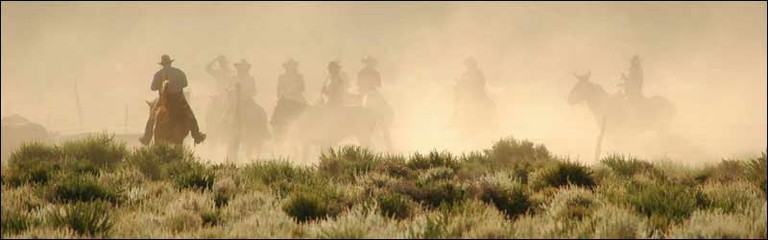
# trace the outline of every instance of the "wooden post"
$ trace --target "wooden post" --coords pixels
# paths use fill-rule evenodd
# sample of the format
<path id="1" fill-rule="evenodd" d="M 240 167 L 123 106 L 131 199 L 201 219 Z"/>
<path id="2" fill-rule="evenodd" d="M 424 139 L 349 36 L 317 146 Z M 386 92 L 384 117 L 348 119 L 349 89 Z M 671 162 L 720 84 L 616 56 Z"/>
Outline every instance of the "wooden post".
<path id="1" fill-rule="evenodd" d="M 80 102 L 80 98 L 78 90 L 77 80 L 75 77 L 74 86 L 75 95 L 77 110 L 78 110 L 79 124 L 80 131 L 84 130 L 83 129 L 83 123 L 82 110 Z"/>
<path id="2" fill-rule="evenodd" d="M 607 116 L 603 115 L 602 120 L 600 133 L 599 133 L 596 146 L 594 157 L 595 157 L 595 162 L 599 162 L 600 158 L 601 146 L 605 131 L 606 127 L 606 117 Z"/>

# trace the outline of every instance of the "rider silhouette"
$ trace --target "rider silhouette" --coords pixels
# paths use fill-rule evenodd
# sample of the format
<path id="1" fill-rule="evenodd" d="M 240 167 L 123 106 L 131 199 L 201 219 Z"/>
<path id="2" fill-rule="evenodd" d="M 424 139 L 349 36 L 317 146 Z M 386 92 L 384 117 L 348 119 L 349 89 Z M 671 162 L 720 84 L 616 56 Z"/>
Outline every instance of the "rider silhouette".
<path id="1" fill-rule="evenodd" d="M 366 65 L 363 69 L 359 71 L 357 78 L 357 83 L 360 93 L 364 95 L 370 91 L 375 89 L 381 87 L 381 76 L 376 68 L 378 61 L 370 56 L 368 56 L 361 60 Z"/>
<path id="2" fill-rule="evenodd" d="M 622 72 L 622 81 L 621 85 L 623 88 L 623 92 L 625 96 L 628 100 L 634 100 L 641 99 L 642 97 L 643 73 L 643 69 L 641 65 L 642 59 L 641 60 L 637 54 L 631 60 L 631 65 L 629 71 L 629 77 Z"/>
<path id="3" fill-rule="evenodd" d="M 209 75 L 213 76 L 216 81 L 216 88 L 218 92 L 224 91 L 229 84 L 230 79 L 233 75 L 232 71 L 229 66 L 229 62 L 224 55 L 220 55 L 214 59 L 206 65 L 206 71 Z M 218 65 L 218 68 L 214 68 L 214 64 Z"/>
<path id="4" fill-rule="evenodd" d="M 458 98 L 461 99 L 473 101 L 478 101 L 482 99 L 485 95 L 485 84 L 486 84 L 483 73 L 479 68 L 475 59 L 469 56 L 464 62 L 466 69 L 462 76 L 459 80 L 456 87 L 457 95 Z"/>
<path id="5" fill-rule="evenodd" d="M 186 120 L 190 121 L 192 128 L 192 136 L 196 145 L 204 141 L 207 136 L 201 132 L 200 133 L 196 118 L 183 93 L 183 88 L 187 86 L 187 80 L 185 74 L 180 69 L 172 67 L 171 64 L 174 61 L 167 55 L 163 55 L 159 64 L 163 66 L 163 68 L 155 73 L 151 86 L 151 90 L 155 91 L 159 91 L 162 85 L 163 81 L 168 80 L 168 100 L 169 108 L 176 110 L 185 115 Z M 147 145 L 151 140 L 154 128 L 154 114 L 150 114 L 149 118 L 146 124 L 144 135 L 139 140 L 142 144 Z"/>
<path id="6" fill-rule="evenodd" d="M 322 95 L 325 99 L 326 106 L 332 106 L 336 107 L 345 105 L 347 100 L 349 97 L 348 83 L 344 75 L 341 71 L 341 65 L 335 61 L 331 61 L 328 65 L 329 74 L 328 79 L 322 89 Z"/>

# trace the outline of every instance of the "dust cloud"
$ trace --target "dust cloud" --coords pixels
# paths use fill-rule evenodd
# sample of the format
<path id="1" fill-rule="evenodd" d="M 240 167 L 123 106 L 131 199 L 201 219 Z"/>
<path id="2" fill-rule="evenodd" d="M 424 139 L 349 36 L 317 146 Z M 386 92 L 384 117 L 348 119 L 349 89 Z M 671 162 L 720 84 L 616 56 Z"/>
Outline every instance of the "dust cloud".
<path id="1" fill-rule="evenodd" d="M 467 151 L 487 147 L 497 139 L 509 136 L 545 144 L 553 153 L 591 163 L 600 128 L 585 104 L 568 105 L 568 93 L 578 80 L 572 75 L 592 71 L 592 81 L 611 93 L 617 92 L 621 74 L 628 71 L 630 58 L 636 54 L 641 56 L 645 73 L 644 95 L 667 97 L 677 108 L 668 137 L 662 140 L 653 134 L 636 134 L 620 140 L 604 139 L 602 152 L 630 154 L 649 159 L 669 158 L 692 163 L 756 155 L 766 150 L 766 5 L 761 2 L 696 3 L 462 2 L 438 3 L 373 2 L 213 3 L 170 2 L 162 3 L 12 3 L 2 2 L 2 115 L 19 114 L 60 134 L 104 131 L 141 134 L 149 112 L 145 102 L 157 95 L 148 88 L 163 53 L 175 59 L 174 66 L 184 71 L 189 79 L 190 102 L 204 133 L 207 128 L 204 118 L 215 84 L 203 67 L 221 53 L 234 63 L 243 58 L 250 62 L 257 87 L 256 101 L 271 115 L 276 103 L 276 85 L 285 59 L 296 58 L 306 83 L 306 99 L 313 103 L 319 98 L 328 62 L 337 59 L 348 76 L 355 76 L 363 65 L 360 60 L 368 54 L 378 59 L 383 85 L 381 92 L 394 110 L 393 152 L 408 153 L 433 150 Z M 486 91 L 496 104 L 499 128 L 494 136 L 471 141 L 456 134 L 450 124 L 454 84 L 464 70 L 463 60 L 474 56 L 487 81 Z M 205 144 L 195 148 L 197 152 L 206 153 Z M 212 152 L 206 157 L 221 157 Z"/>

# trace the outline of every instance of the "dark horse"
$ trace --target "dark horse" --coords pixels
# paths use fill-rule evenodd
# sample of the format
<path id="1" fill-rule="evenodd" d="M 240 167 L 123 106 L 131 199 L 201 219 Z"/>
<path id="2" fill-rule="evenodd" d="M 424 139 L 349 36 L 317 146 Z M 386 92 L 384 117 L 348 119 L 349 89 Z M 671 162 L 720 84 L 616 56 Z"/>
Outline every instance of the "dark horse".
<path id="1" fill-rule="evenodd" d="M 191 133 L 191 123 L 182 108 L 178 107 L 172 107 L 172 104 L 169 104 L 169 99 L 167 89 L 168 82 L 166 79 L 163 83 L 159 93 L 159 98 L 152 102 L 147 102 L 150 108 L 150 114 L 154 116 L 154 138 L 156 142 L 166 142 L 177 145 L 182 145 L 184 140 Z"/>
<path id="2" fill-rule="evenodd" d="M 675 107 L 670 101 L 663 97 L 655 96 L 649 98 L 643 97 L 635 100 L 625 99 L 622 95 L 616 94 L 609 94 L 599 85 L 590 81 L 591 71 L 583 75 L 574 74 L 578 81 L 569 94 L 568 100 L 571 105 L 586 101 L 588 106 L 598 123 L 604 118 L 608 129 L 610 129 L 609 133 L 623 135 L 651 131 L 662 133 L 666 132 L 672 116 L 676 113 Z"/>

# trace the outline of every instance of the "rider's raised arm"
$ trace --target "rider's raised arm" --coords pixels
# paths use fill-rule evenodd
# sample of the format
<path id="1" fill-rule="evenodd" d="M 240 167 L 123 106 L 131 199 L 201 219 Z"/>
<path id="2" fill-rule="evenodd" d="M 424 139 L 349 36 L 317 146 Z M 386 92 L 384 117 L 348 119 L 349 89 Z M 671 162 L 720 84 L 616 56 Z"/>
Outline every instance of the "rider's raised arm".
<path id="1" fill-rule="evenodd" d="M 216 71 L 213 67 L 214 63 L 216 62 L 218 58 L 217 58 L 215 59 L 214 59 L 206 65 L 206 69 L 205 67 L 207 73 L 213 76 L 216 76 Z"/>

